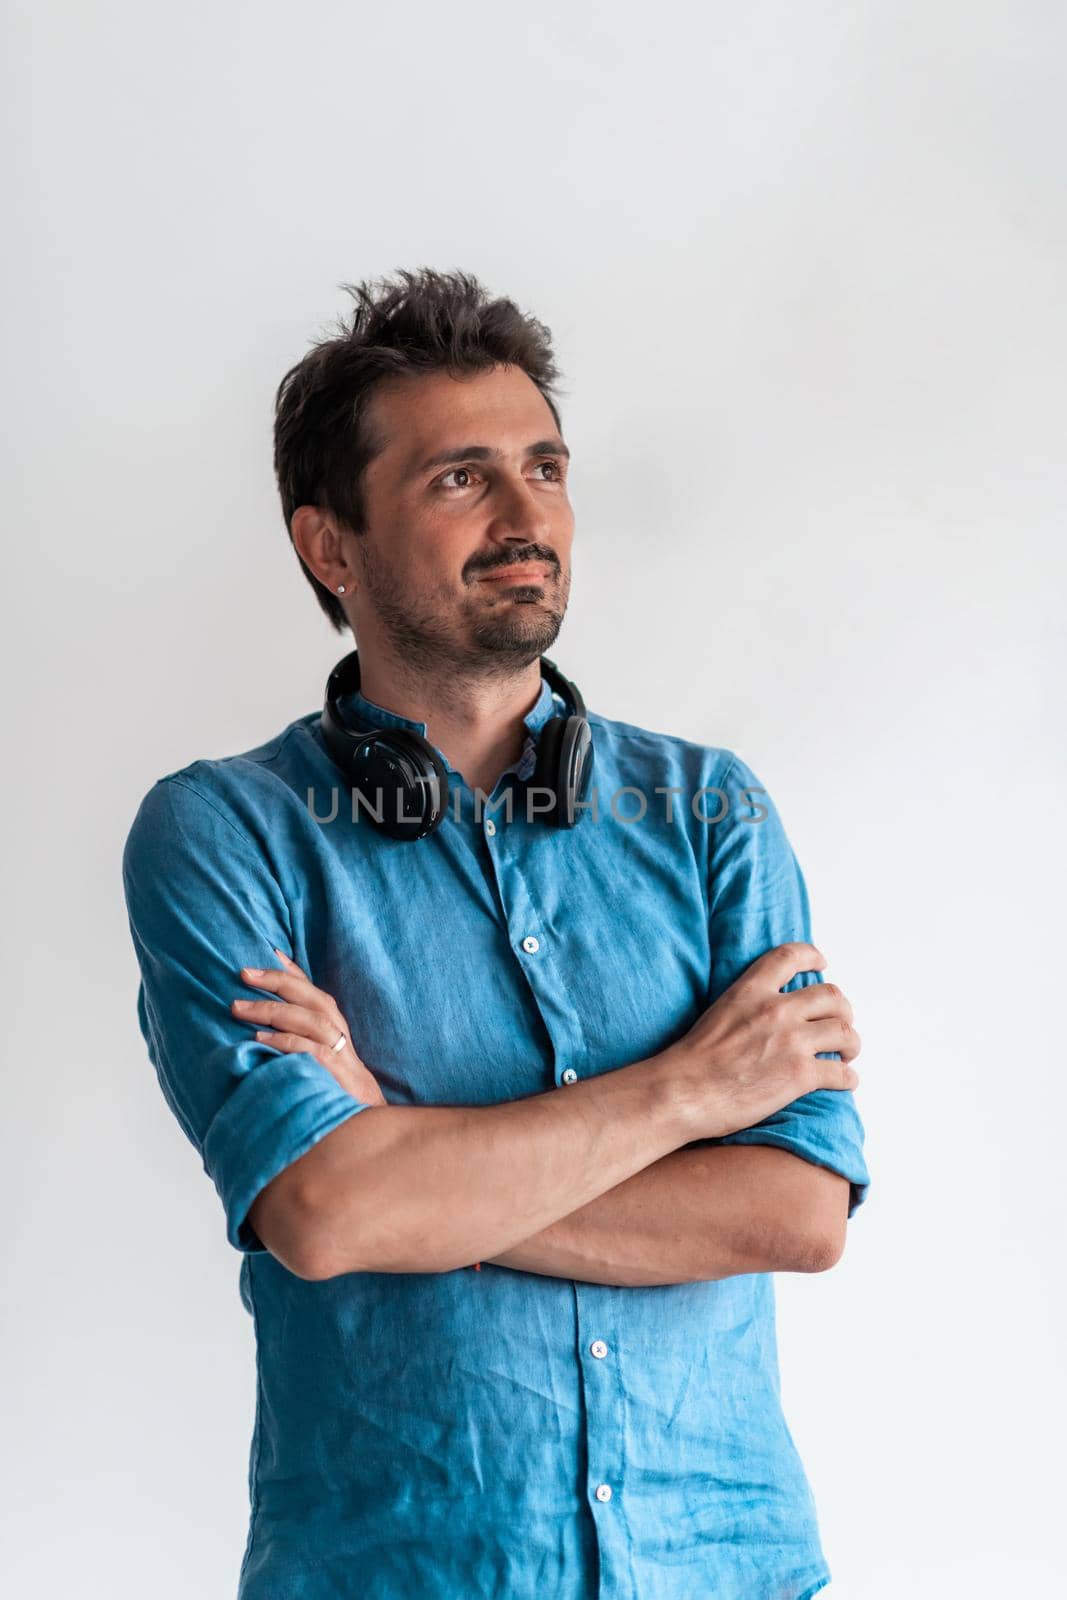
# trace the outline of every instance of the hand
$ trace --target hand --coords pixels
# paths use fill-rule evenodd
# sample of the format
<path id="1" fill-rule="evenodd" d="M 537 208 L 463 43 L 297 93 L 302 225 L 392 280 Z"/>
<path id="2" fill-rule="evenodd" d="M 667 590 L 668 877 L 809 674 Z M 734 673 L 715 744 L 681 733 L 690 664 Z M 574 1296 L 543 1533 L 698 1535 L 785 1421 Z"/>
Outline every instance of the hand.
<path id="1" fill-rule="evenodd" d="M 825 967 L 826 959 L 811 943 L 795 942 L 773 948 L 755 960 L 665 1055 L 678 1063 L 680 1078 L 696 1106 L 703 1137 L 717 1137 L 749 1127 L 804 1095 L 818 1089 L 853 1089 L 860 1079 L 849 1063 L 861 1051 L 860 1037 L 852 1026 L 852 1007 L 834 984 L 816 983 L 785 994 L 778 992 L 796 973 Z M 816 1051 L 839 1051 L 842 1061 L 818 1059 Z"/>
<path id="2" fill-rule="evenodd" d="M 387 1104 L 376 1079 L 352 1047 L 348 1026 L 332 996 L 314 986 L 300 967 L 280 950 L 274 950 L 284 964 L 284 970 L 243 968 L 240 975 L 252 987 L 274 991 L 282 997 L 278 1000 L 234 1000 L 230 1008 L 241 1021 L 275 1024 L 275 1031 L 267 1028 L 257 1029 L 255 1037 L 286 1053 L 308 1052 L 333 1074 L 343 1089 L 365 1104 L 380 1105 Z M 343 1048 L 336 1051 L 332 1048 L 342 1032 L 346 1041 Z"/>

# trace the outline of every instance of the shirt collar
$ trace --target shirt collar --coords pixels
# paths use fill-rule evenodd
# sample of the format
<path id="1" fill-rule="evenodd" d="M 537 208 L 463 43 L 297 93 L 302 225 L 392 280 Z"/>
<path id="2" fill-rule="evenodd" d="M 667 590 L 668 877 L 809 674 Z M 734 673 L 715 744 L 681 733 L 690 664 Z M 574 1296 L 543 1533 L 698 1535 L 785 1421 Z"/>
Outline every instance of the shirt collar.
<path id="1" fill-rule="evenodd" d="M 426 738 L 426 723 L 394 713 L 370 700 L 359 690 L 338 697 L 338 707 L 344 719 L 360 727 L 405 728 Z M 528 735 L 521 756 L 506 772 L 515 771 L 519 777 L 526 777 L 533 770 L 536 736 L 547 721 L 553 716 L 559 714 L 555 695 L 547 679 L 542 675 L 539 697 L 523 719 Z M 441 752 L 437 750 L 449 773 L 462 777 Z"/>

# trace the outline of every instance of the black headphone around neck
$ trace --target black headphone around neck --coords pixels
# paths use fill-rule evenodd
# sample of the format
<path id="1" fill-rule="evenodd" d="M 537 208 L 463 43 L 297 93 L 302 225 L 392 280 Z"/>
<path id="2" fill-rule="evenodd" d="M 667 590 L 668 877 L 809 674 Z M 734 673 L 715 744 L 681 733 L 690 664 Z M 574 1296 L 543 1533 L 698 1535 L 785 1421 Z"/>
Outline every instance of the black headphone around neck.
<path id="1" fill-rule="evenodd" d="M 402 727 L 357 727 L 342 714 L 338 701 L 360 689 L 358 650 L 353 650 L 336 665 L 328 679 L 320 727 L 328 750 L 354 789 L 366 798 L 359 810 L 392 839 L 415 840 L 425 837 L 438 826 L 447 812 L 449 793 L 447 771 L 436 750 L 422 735 Z M 576 804 L 586 799 L 593 766 L 593 743 L 584 702 L 578 688 L 545 656 L 540 657 L 541 671 L 551 686 L 574 709 L 548 719 L 537 734 L 536 763 L 531 784 L 552 794 L 551 806 L 534 814 L 552 826 L 571 828 L 582 818 Z"/>

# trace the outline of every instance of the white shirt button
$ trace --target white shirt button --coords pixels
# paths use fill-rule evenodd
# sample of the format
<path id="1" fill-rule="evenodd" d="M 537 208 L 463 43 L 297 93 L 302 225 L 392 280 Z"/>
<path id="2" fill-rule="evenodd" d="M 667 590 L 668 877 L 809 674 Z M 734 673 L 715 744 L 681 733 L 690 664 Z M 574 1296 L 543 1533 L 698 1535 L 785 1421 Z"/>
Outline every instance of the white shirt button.
<path id="1" fill-rule="evenodd" d="M 596 1487 L 595 1494 L 598 1501 L 605 1502 L 609 1501 L 612 1496 L 612 1491 L 611 1486 L 605 1483 L 601 1483 Z"/>
<path id="2" fill-rule="evenodd" d="M 496 831 L 496 824 L 491 818 L 486 820 L 485 827 L 486 834 L 490 837 L 494 836 Z"/>
<path id="3" fill-rule="evenodd" d="M 591 1353 L 595 1358 L 605 1358 L 608 1348 L 605 1342 L 598 1339 L 593 1342 L 590 1347 Z"/>
<path id="4" fill-rule="evenodd" d="M 569 1084 L 574 1083 L 577 1079 L 578 1075 L 575 1069 L 568 1067 L 562 1072 L 561 1077 L 563 1082 Z"/>
<path id="5" fill-rule="evenodd" d="M 523 950 L 529 953 L 534 953 L 540 949 L 539 939 L 532 935 L 528 935 L 522 941 L 522 946 Z"/>

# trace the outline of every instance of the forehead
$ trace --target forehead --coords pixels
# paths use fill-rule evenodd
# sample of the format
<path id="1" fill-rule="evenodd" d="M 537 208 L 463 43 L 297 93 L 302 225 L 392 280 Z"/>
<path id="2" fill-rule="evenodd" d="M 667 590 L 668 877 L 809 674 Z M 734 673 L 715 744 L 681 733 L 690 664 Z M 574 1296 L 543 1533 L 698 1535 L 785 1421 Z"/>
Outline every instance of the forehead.
<path id="1" fill-rule="evenodd" d="M 530 442 L 558 432 L 547 401 L 527 374 L 518 367 L 500 367 L 461 378 L 438 372 L 386 381 L 375 389 L 369 407 L 371 424 L 384 443 L 377 460 L 378 469 L 406 477 L 425 458 L 451 446 L 486 445 L 520 454 Z"/>

